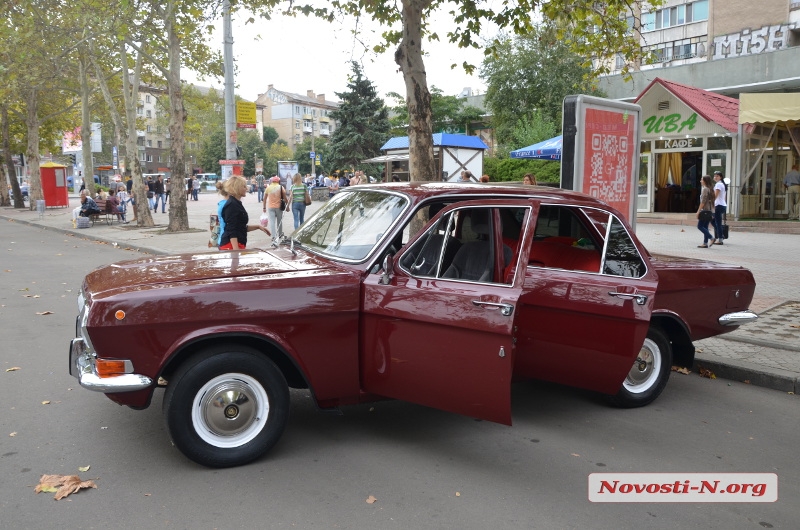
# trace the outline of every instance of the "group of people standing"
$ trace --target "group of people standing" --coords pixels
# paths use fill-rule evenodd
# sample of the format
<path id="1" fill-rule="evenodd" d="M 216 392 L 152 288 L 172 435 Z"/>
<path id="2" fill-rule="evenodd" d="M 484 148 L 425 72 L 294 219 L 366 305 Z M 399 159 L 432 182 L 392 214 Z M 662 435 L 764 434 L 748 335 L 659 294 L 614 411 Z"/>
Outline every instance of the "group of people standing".
<path id="1" fill-rule="evenodd" d="M 304 221 L 306 205 L 311 203 L 308 187 L 304 184 L 302 176 L 298 172 L 292 179 L 287 191 L 276 174 L 269 179 L 263 190 L 258 190 L 263 212 L 267 217 L 265 222 L 257 224 L 249 224 L 249 217 L 240 200 L 247 195 L 250 186 L 244 177 L 234 176 L 216 186 L 223 199 L 218 202 L 219 234 L 218 246 L 220 250 L 233 250 L 246 248 L 248 231 L 261 230 L 271 237 L 273 246 L 277 247 L 280 241 L 285 237 L 283 231 L 283 211 L 292 211 L 294 220 L 294 229 L 298 228 Z"/>
<path id="2" fill-rule="evenodd" d="M 727 208 L 727 187 L 724 181 L 724 177 L 720 171 L 715 171 L 713 177 L 706 175 L 701 177 L 702 188 L 699 205 L 696 215 L 698 222 L 697 227 L 704 236 L 703 244 L 697 248 L 709 248 L 713 245 L 724 245 L 723 227 Z M 714 224 L 714 235 L 712 236 L 709 230 L 709 224 L 712 220 Z"/>

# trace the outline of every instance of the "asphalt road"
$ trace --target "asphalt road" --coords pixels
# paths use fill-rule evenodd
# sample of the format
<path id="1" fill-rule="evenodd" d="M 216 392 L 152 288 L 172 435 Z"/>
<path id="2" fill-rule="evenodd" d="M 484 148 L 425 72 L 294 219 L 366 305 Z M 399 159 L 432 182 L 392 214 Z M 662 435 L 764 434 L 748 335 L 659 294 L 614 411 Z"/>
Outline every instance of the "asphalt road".
<path id="1" fill-rule="evenodd" d="M 613 410 L 594 394 L 537 382 L 513 386 L 514 427 L 504 427 L 401 402 L 345 407 L 343 417 L 318 414 L 306 393 L 294 392 L 289 424 L 281 441 L 268 456 L 246 467 L 212 471 L 189 462 L 170 444 L 161 413 L 161 390 L 150 408 L 142 412 L 119 407 L 101 395 L 80 388 L 67 372 L 67 346 L 74 333 L 77 292 L 81 279 L 92 267 L 140 255 L 108 245 L 22 225 L 6 225 L 0 233 L 0 322 L 2 326 L 0 444 L 0 525 L 4 528 L 363 528 L 370 529 L 447 528 L 467 529 L 544 528 L 722 528 L 727 529 L 796 528 L 800 519 L 800 461 L 797 448 L 800 403 L 797 396 L 738 383 L 674 373 L 663 395 L 652 406 L 633 410 Z M 780 499 L 773 503 L 635 504 L 592 504 L 587 499 L 587 476 L 596 472 L 743 472 L 777 473 Z M 33 493 L 41 474 L 78 474 L 99 486 L 54 502 L 52 493 Z"/>

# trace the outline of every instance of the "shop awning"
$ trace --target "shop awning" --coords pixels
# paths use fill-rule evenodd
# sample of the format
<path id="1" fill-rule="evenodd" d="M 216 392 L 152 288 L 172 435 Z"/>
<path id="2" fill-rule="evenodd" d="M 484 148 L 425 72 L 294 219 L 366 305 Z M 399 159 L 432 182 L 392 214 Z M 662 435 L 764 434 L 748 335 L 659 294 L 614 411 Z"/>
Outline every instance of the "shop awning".
<path id="1" fill-rule="evenodd" d="M 741 93 L 740 98 L 740 110 L 738 124 L 745 124 L 800 121 L 800 93 Z"/>

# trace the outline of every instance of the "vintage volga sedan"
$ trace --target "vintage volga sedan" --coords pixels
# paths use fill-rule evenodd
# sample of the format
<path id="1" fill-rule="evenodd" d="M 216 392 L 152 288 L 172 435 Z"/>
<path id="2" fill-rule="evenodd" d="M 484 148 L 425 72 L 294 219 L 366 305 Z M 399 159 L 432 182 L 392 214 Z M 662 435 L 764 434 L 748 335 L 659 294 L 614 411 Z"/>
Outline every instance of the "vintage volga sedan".
<path id="1" fill-rule="evenodd" d="M 166 386 L 163 406 L 171 439 L 188 458 L 210 467 L 242 465 L 263 455 L 278 441 L 287 422 L 290 387 L 308 389 L 320 409 L 393 398 L 511 425 L 511 381 L 536 378 L 601 392 L 619 407 L 635 407 L 651 403 L 665 387 L 673 364 L 691 366 L 694 355 L 693 341 L 724 333 L 757 317 L 748 308 L 755 286 L 752 274 L 744 268 L 688 259 L 650 255 L 618 212 L 599 201 L 578 193 L 541 187 L 416 183 L 357 186 L 340 192 L 278 248 L 146 258 L 100 267 L 85 278 L 80 295 L 76 337 L 70 347 L 70 371 L 83 387 L 105 393 L 112 401 L 135 408 L 147 408 L 157 386 Z"/>

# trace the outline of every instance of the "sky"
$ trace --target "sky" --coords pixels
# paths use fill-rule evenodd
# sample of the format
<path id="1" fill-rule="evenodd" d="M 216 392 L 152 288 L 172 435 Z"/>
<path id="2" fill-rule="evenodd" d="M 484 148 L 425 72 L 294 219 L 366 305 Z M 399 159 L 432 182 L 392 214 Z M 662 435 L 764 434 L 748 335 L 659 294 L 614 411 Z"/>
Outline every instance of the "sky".
<path id="1" fill-rule="evenodd" d="M 371 46 L 380 42 L 380 26 L 371 20 L 358 22 L 353 19 L 342 22 L 327 23 L 313 17 L 299 16 L 295 18 L 276 15 L 270 20 L 256 19 L 256 24 L 244 24 L 250 14 L 234 14 L 232 22 L 233 30 L 233 54 L 237 69 L 235 80 L 237 96 L 252 102 L 272 84 L 278 90 L 305 95 L 308 89 L 317 94 L 325 94 L 327 100 L 338 100 L 334 92 L 345 92 L 352 59 L 360 63 L 367 78 L 372 81 L 380 96 L 385 98 L 387 92 L 405 93 L 402 74 L 394 61 L 394 48 L 380 55 L 368 50 L 353 37 L 353 30 L 358 28 L 359 39 Z M 445 42 L 432 42 L 423 45 L 423 50 L 429 55 L 424 58 L 429 86 L 437 86 L 447 95 L 457 95 L 466 87 L 472 88 L 474 93 L 485 93 L 485 85 L 477 74 L 467 75 L 461 67 L 450 70 L 450 64 L 467 61 L 479 67 L 483 57 L 482 50 L 466 50 Z M 184 80 L 198 85 L 222 88 L 224 79 L 199 80 L 192 72 L 184 70 L 181 75 Z M 447 8 L 437 14 L 430 26 L 442 36 L 449 30 Z M 222 25 L 220 21 L 208 43 L 222 52 Z"/>

